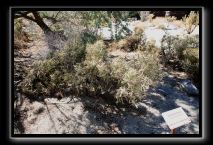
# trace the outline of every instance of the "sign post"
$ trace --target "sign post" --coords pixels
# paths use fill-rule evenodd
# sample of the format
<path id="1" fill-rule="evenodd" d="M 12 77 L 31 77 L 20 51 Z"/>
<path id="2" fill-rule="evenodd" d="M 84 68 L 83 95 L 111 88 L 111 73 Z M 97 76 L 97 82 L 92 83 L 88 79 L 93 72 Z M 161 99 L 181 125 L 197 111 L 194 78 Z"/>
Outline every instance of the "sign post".
<path id="1" fill-rule="evenodd" d="M 162 113 L 162 115 L 165 121 L 171 130 L 172 135 L 173 134 L 176 134 L 176 128 L 182 126 L 186 124 L 188 124 L 192 121 L 190 119 L 186 114 L 181 107 L 175 109 Z"/>

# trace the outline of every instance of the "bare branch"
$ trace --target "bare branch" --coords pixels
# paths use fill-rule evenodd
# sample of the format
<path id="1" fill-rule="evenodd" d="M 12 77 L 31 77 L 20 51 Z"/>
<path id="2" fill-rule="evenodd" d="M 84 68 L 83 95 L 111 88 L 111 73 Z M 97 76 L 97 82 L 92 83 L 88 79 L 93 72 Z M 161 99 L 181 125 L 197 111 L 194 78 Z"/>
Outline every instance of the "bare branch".
<path id="1" fill-rule="evenodd" d="M 16 19 L 22 17 L 23 17 L 30 20 L 35 22 L 35 19 L 32 17 L 28 16 L 29 13 L 32 13 L 32 11 L 23 11 L 25 12 L 21 11 L 17 11 L 19 12 L 16 12 L 14 18 Z"/>

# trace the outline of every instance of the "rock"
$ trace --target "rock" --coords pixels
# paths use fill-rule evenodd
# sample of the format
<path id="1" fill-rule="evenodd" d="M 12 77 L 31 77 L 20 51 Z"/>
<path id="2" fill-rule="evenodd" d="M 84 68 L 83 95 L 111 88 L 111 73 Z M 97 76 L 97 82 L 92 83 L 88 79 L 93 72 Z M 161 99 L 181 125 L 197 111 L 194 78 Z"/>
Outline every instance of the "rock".
<path id="1" fill-rule="evenodd" d="M 183 81 L 179 82 L 180 87 L 188 94 L 191 95 L 195 95 L 195 96 L 199 94 L 199 91 L 194 84 L 191 84 L 193 83 L 189 80 L 181 80 Z"/>

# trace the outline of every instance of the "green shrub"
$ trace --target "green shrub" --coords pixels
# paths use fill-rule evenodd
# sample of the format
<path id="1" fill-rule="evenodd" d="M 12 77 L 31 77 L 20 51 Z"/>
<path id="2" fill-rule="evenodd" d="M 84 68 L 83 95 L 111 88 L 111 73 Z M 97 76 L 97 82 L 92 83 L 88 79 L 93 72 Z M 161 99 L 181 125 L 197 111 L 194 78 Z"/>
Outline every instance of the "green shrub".
<path id="1" fill-rule="evenodd" d="M 81 39 L 82 43 L 86 45 L 88 43 L 93 44 L 96 40 L 97 42 L 97 37 L 99 36 L 96 36 L 93 32 L 87 31 L 85 31 L 81 33 Z"/>

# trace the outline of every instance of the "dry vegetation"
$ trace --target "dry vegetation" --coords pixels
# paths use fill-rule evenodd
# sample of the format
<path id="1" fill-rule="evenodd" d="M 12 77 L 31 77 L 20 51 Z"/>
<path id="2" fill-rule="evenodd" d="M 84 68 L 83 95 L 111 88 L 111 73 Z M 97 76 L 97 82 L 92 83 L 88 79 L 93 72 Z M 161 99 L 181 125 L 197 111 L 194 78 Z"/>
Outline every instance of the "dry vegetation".
<path id="1" fill-rule="evenodd" d="M 155 48 L 155 41 L 146 41 L 144 34 L 144 27 L 142 24 L 138 24 L 135 28 L 133 33 L 125 38 L 120 40 L 114 41 L 107 45 L 90 31 L 81 31 L 75 39 L 74 42 L 71 37 L 64 46 L 64 48 L 56 52 L 51 52 L 47 58 L 47 59 L 36 62 L 26 77 L 19 86 L 23 92 L 34 98 L 41 96 L 45 97 L 49 96 L 54 97 L 60 91 L 63 95 L 66 90 L 70 90 L 70 94 L 81 96 L 87 95 L 95 97 L 107 96 L 115 99 L 119 102 L 132 103 L 143 96 L 150 85 L 162 78 L 163 74 L 161 70 L 159 56 L 159 50 Z M 198 48 L 198 38 L 192 37 L 181 38 L 173 36 L 165 35 L 162 40 L 161 59 L 165 64 L 169 64 L 170 62 L 177 63 L 188 73 L 192 75 L 192 79 L 197 77 L 199 68 L 198 63 L 199 58 L 194 57 L 195 53 L 190 53 L 189 48 Z M 127 52 L 136 52 L 137 58 L 129 61 L 119 58 L 113 59 L 111 63 L 108 57 L 108 51 L 117 50 L 118 49 Z M 192 11 L 188 17 L 184 17 L 183 22 L 187 25 L 186 30 L 191 32 L 197 24 L 198 15 Z M 21 41 L 22 32 L 21 27 L 22 23 L 19 18 L 15 24 L 15 42 Z M 151 13 L 148 17 L 148 21 L 151 22 L 164 30 L 164 25 L 159 25 L 161 21 L 165 21 L 165 19 L 159 18 L 153 19 L 153 15 Z M 176 17 L 167 17 L 166 21 L 171 22 L 176 21 Z"/>

